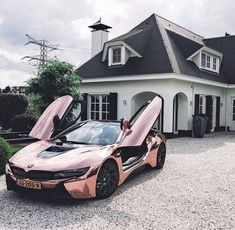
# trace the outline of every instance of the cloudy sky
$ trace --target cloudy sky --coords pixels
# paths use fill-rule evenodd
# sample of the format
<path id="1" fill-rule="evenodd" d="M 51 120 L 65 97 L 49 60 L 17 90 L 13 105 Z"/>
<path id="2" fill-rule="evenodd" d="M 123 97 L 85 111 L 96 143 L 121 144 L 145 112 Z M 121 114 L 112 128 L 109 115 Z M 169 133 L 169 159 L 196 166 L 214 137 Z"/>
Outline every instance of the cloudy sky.
<path id="1" fill-rule="evenodd" d="M 29 34 L 37 40 L 45 39 L 53 44 L 57 44 L 61 50 L 55 51 L 50 53 L 51 57 L 56 56 L 60 59 L 79 66 L 90 58 L 91 33 L 88 27 L 101 17 L 102 22 L 113 27 L 109 34 L 109 39 L 118 36 L 128 31 L 152 14 L 155 13 L 172 21 L 188 29 L 205 37 L 212 37 L 223 36 L 226 32 L 235 35 L 235 1 L 233 0 L 160 0 L 54 0 L 0 0 L 0 87 L 2 88 L 8 85 L 24 85 L 25 80 L 35 75 L 36 71 L 35 67 L 26 60 L 22 60 L 22 57 L 29 55 L 35 55 L 39 54 L 39 48 L 33 45 L 24 45 L 27 41 L 25 34 Z"/>

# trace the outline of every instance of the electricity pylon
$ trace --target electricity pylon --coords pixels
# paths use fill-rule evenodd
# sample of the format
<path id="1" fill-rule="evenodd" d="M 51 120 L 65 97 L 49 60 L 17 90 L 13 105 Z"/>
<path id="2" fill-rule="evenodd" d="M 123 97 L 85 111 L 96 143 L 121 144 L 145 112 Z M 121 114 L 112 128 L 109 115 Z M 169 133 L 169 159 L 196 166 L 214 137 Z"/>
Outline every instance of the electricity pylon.
<path id="1" fill-rule="evenodd" d="M 45 64 L 49 61 L 48 58 L 48 53 L 52 51 L 59 50 L 58 47 L 58 45 L 53 45 L 46 40 L 45 39 L 41 40 L 37 40 L 33 38 L 33 37 L 28 34 L 26 34 L 27 39 L 28 37 L 28 41 L 25 45 L 31 44 L 38 45 L 40 48 L 40 53 L 39 55 L 29 56 L 25 56 L 21 59 L 28 59 L 29 61 L 36 60 L 38 61 L 38 71 L 43 70 Z"/>

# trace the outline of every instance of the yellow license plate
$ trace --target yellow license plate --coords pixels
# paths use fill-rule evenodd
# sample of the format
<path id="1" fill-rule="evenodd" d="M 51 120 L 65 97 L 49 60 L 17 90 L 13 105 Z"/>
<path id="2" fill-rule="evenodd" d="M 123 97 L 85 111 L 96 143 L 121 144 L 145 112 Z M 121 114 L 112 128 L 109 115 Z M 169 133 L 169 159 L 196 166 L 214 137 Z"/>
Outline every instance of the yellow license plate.
<path id="1" fill-rule="evenodd" d="M 25 180 L 19 179 L 18 178 L 17 183 L 19 186 L 27 188 L 40 190 L 42 187 L 40 182 L 36 182 L 29 180 Z"/>

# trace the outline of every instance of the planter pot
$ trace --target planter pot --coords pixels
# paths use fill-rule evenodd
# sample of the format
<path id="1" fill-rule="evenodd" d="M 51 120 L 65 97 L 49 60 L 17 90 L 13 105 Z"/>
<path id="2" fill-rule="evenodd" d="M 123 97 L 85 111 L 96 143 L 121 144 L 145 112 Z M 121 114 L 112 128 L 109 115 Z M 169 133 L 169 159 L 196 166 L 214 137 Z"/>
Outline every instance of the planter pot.
<path id="1" fill-rule="evenodd" d="M 198 138 L 202 138 L 206 132 L 207 122 L 208 118 L 205 116 L 195 115 L 197 116 L 193 116 L 193 131 L 194 137 Z"/>

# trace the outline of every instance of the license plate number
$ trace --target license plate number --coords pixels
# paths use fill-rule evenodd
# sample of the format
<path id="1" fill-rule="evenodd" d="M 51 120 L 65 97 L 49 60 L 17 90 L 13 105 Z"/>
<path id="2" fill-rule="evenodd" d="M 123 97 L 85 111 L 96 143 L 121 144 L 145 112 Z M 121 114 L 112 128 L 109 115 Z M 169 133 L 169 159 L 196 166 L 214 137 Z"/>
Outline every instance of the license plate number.
<path id="1" fill-rule="evenodd" d="M 28 180 L 23 180 L 19 179 L 18 181 L 17 179 L 17 183 L 19 186 L 27 188 L 40 190 L 41 188 L 41 184 L 40 182 L 36 182 Z"/>

